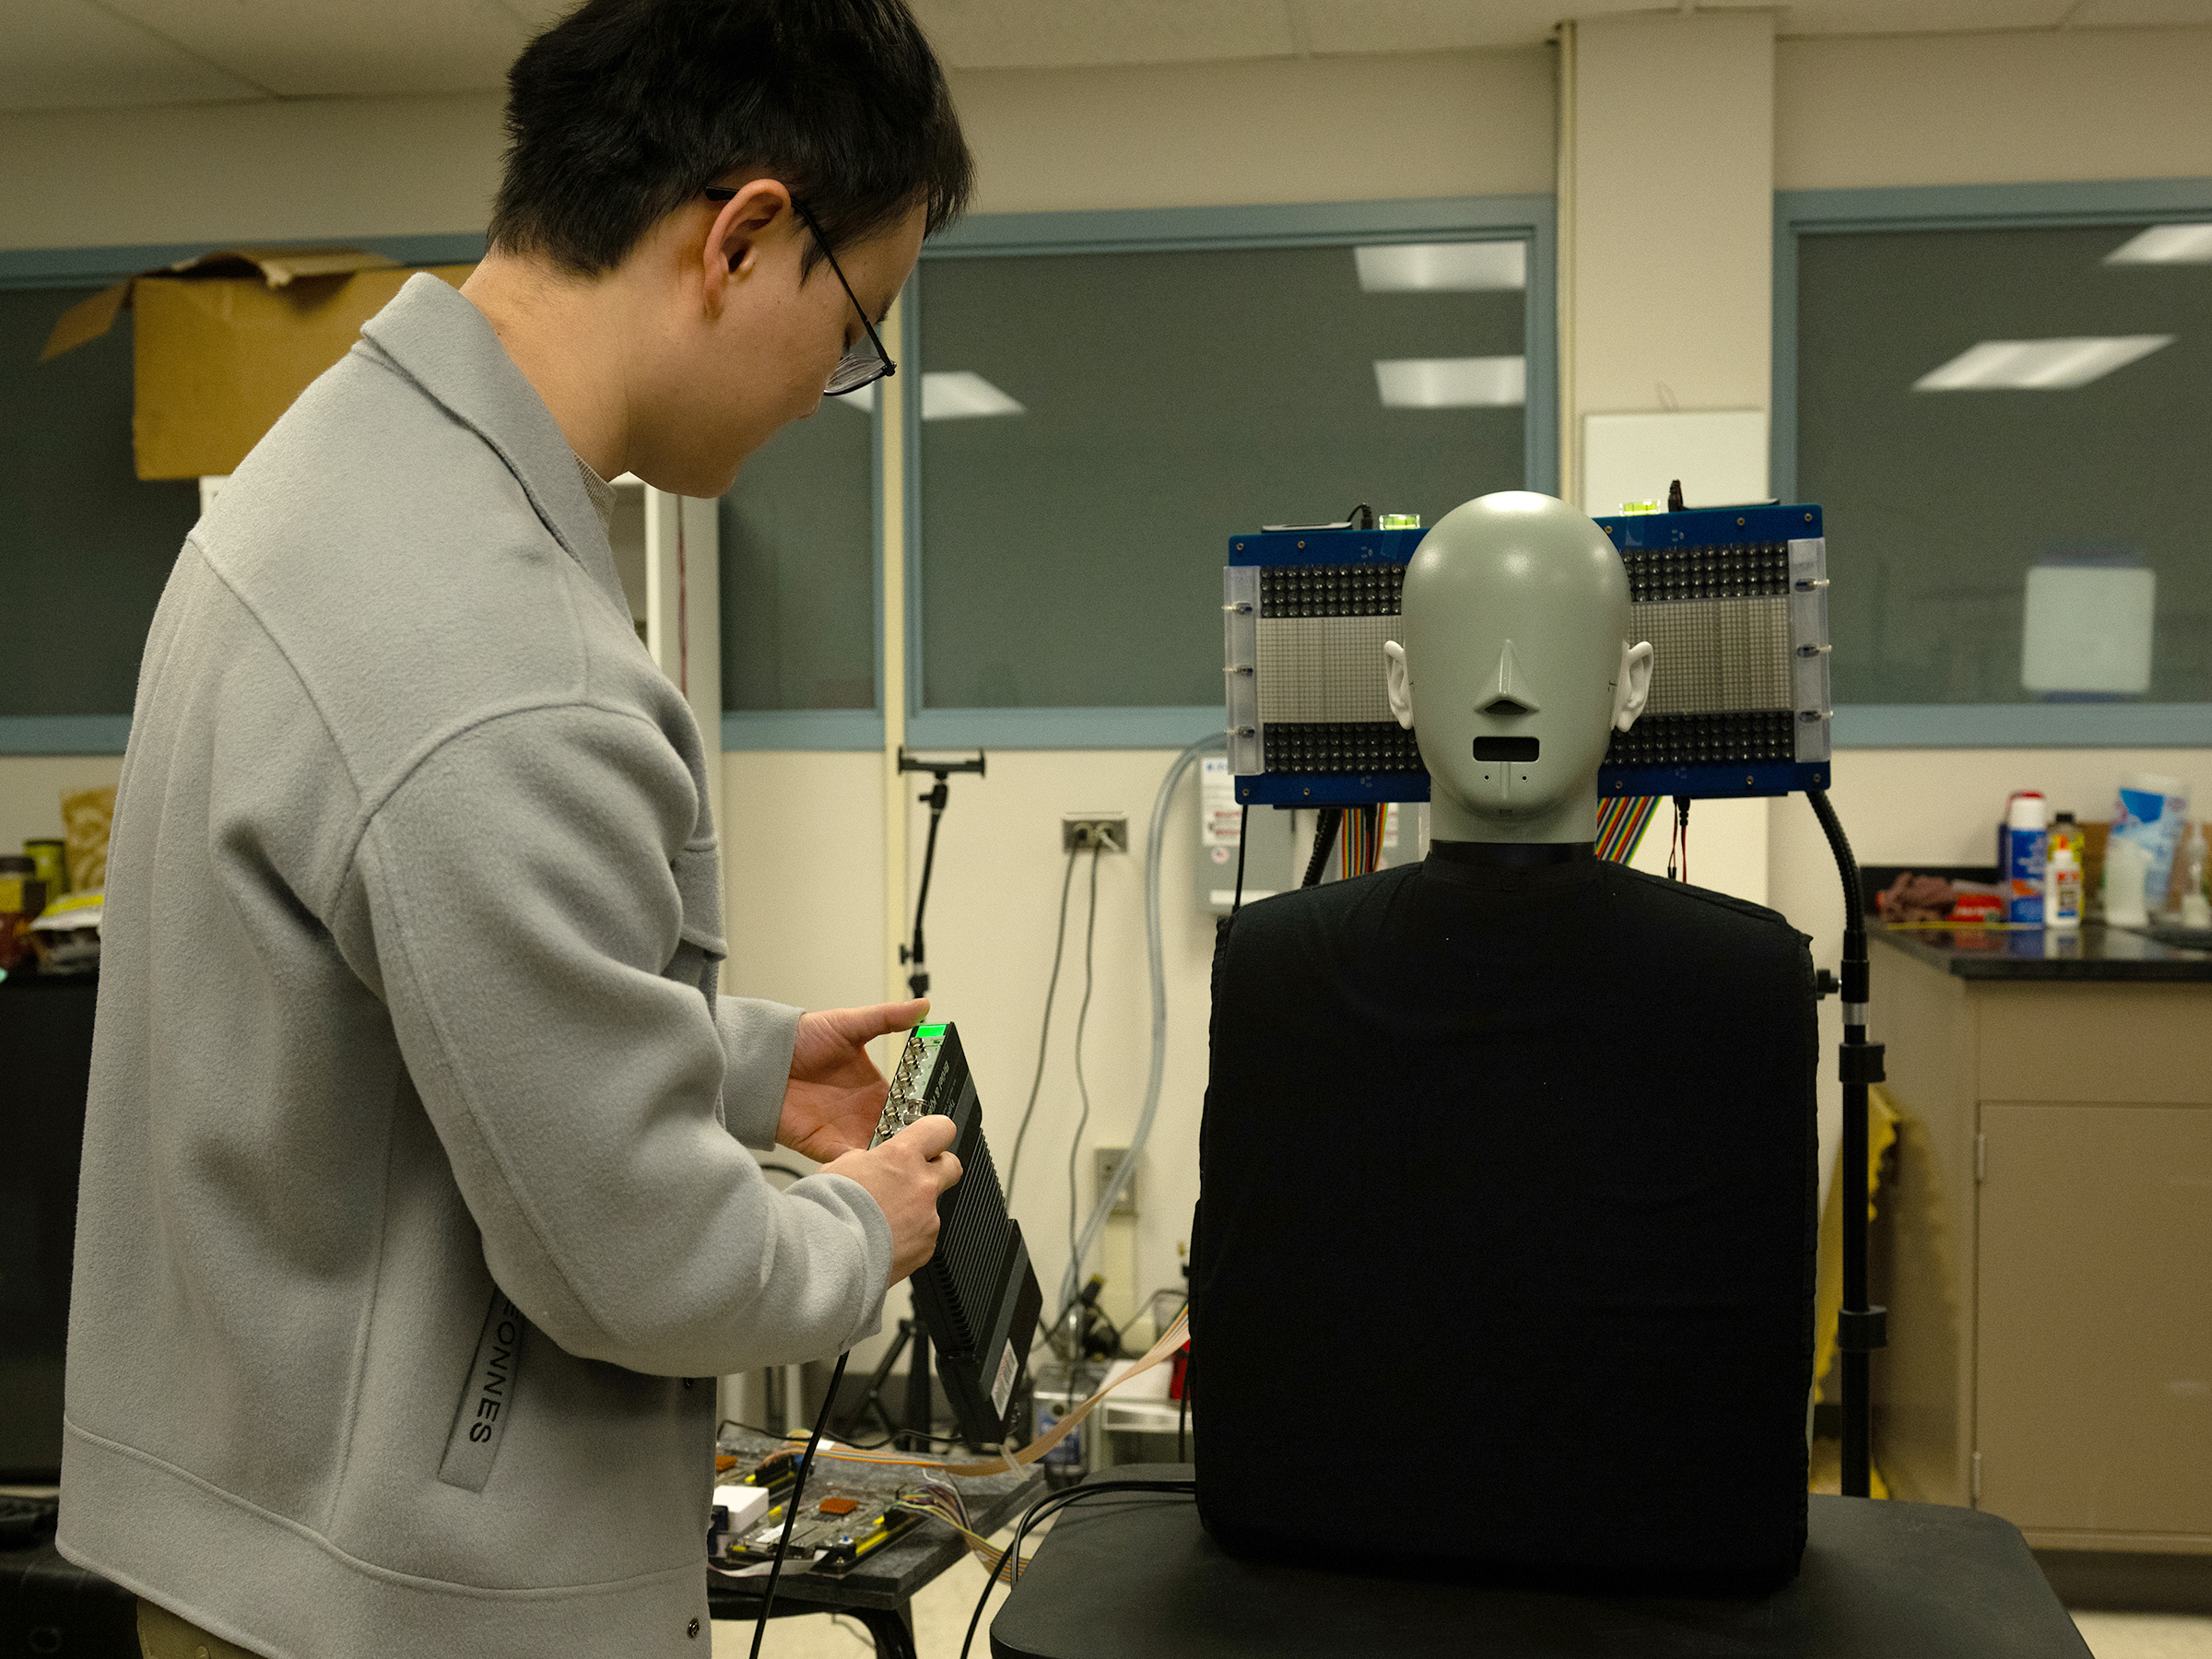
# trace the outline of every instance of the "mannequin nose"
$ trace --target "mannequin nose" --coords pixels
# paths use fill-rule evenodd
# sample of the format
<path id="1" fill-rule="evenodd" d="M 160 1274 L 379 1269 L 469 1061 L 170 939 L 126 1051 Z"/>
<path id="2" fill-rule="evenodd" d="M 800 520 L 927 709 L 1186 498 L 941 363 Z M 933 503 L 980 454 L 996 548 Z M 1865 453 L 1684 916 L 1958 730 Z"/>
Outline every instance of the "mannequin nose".
<path id="1" fill-rule="evenodd" d="M 1494 674 L 1484 696 L 1476 705 L 1477 712 L 1500 717 L 1536 713 L 1540 707 L 1532 686 L 1519 664 L 1512 641 L 1509 638 L 1503 643 Z"/>

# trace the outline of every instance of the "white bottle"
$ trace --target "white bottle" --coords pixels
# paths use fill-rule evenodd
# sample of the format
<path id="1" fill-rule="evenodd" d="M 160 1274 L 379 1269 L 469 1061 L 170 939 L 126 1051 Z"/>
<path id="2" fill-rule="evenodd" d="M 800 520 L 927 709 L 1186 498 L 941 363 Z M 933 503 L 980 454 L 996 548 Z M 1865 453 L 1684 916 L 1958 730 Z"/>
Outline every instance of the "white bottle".
<path id="1" fill-rule="evenodd" d="M 2108 924 L 2118 926 L 2142 926 L 2148 921 L 2145 891 L 2149 871 L 2150 854 L 2138 841 L 2114 834 L 2108 840 L 2104 865 L 2104 917 Z"/>
<path id="2" fill-rule="evenodd" d="M 2071 846 L 2062 846 L 2050 854 L 2046 865 L 2043 913 L 2043 926 L 2050 931 L 2077 931 L 2081 924 L 2081 871 Z"/>

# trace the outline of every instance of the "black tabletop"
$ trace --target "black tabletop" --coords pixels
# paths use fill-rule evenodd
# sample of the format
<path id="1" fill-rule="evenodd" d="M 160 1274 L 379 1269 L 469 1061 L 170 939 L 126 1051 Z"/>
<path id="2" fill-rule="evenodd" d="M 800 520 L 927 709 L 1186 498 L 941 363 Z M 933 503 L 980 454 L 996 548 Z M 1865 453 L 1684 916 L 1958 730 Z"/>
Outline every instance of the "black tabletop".
<path id="1" fill-rule="evenodd" d="M 947 1525 L 926 1518 L 915 1529 L 870 1554 L 841 1576 L 794 1571 L 788 1564 L 776 1587 L 778 1606 L 803 1605 L 811 1610 L 853 1607 L 899 1608 L 924 1585 L 957 1563 L 970 1545 Z M 1014 1518 L 1045 1490 L 1045 1476 L 1032 1465 L 1017 1474 L 955 1477 L 969 1510 L 972 1528 L 986 1537 Z M 715 1618 L 752 1618 L 764 1579 L 710 1576 L 710 1603 Z M 777 1449 L 782 1442 L 747 1435 L 724 1441 L 726 1449 L 759 1459 Z M 839 1467 L 836 1459 L 818 1457 L 808 1488 L 815 1492 Z M 847 1465 L 846 1470 L 878 1472 L 874 1465 Z M 882 1477 L 895 1481 L 902 1471 L 884 1467 Z"/>
<path id="2" fill-rule="evenodd" d="M 1213 1547 L 1187 1497 L 1117 1493 L 1065 1507 L 990 1630 L 995 1659 L 1303 1659 L 1384 1651 L 1411 1659 L 1668 1659 L 1727 1655 L 1739 1659 L 2088 1659 L 2088 1651 L 2014 1526 L 1991 1515 L 1948 1507 L 1817 1496 L 1810 1500 L 1810 1540 L 1799 1579 L 1769 1595 L 1731 1599 L 1601 1595 L 1419 1583 L 1236 1560 Z M 1341 1502 L 1347 1525 L 1418 1528 L 1451 1524 L 1448 1497 L 1405 1491 L 1403 1504 L 1287 1478 L 1285 1501 Z M 1111 1471 L 1113 1478 L 1189 1478 L 1188 1465 L 1124 1465 Z M 1406 1465 L 1404 1486 L 1418 1487 L 1418 1465 Z"/>
<path id="3" fill-rule="evenodd" d="M 2212 948 L 2188 948 L 2185 942 L 2202 936 L 2176 929 L 2130 929 L 2087 923 L 2077 930 L 1890 928 L 1875 924 L 1869 935 L 1919 960 L 1969 980 L 2016 982 L 2192 982 L 2212 983 Z"/>

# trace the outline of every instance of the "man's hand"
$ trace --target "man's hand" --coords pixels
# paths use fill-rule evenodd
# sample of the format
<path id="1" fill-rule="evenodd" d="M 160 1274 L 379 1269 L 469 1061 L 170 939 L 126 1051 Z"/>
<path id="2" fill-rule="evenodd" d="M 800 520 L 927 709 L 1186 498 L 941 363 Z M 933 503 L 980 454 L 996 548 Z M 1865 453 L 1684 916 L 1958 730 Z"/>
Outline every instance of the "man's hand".
<path id="1" fill-rule="evenodd" d="M 847 1176 L 865 1188 L 881 1207 L 892 1233 L 892 1262 L 889 1283 L 895 1285 L 926 1264 L 934 1253 L 939 1230 L 938 1197 L 961 1178 L 959 1159 L 948 1149 L 958 1133 L 951 1118 L 934 1114 L 916 1121 L 876 1148 L 848 1152 L 829 1164 L 823 1172 Z"/>
<path id="2" fill-rule="evenodd" d="M 928 1002 L 920 1000 L 856 1008 L 810 1012 L 801 1016 L 777 1136 L 779 1143 L 824 1164 L 868 1146 L 887 1099 L 888 1084 L 868 1056 L 864 1044 L 885 1034 L 911 1030 L 927 1014 Z"/>

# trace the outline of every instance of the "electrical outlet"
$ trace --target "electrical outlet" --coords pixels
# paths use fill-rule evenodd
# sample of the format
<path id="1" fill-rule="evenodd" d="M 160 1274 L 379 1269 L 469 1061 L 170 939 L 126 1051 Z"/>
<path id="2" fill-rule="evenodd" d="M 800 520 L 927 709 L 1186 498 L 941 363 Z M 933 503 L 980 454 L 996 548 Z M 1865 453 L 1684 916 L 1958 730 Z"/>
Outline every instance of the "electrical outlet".
<path id="1" fill-rule="evenodd" d="M 1103 1196 L 1123 1157 L 1127 1148 L 1094 1147 L 1095 1190 L 1093 1199 Z M 1124 1185 L 1109 1215 L 1117 1218 L 1135 1216 L 1137 1177 L 1135 1171 Z"/>
<path id="2" fill-rule="evenodd" d="M 1128 820 L 1124 813 L 1064 813 L 1062 823 L 1061 851 L 1090 850 L 1096 845 L 1107 852 L 1126 853 L 1129 848 Z"/>

